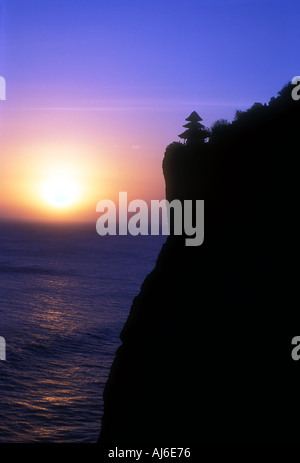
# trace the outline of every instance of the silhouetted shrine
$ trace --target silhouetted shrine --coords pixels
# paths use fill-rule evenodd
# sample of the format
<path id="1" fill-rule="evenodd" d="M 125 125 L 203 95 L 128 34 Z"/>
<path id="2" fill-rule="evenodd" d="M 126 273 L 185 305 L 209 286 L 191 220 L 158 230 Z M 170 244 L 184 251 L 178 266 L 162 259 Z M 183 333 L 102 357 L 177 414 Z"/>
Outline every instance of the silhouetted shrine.
<path id="1" fill-rule="evenodd" d="M 196 111 L 193 111 L 186 120 L 188 123 L 183 126 L 186 130 L 178 136 L 183 139 L 184 139 L 184 143 L 203 143 L 208 136 L 208 131 L 204 125 L 199 122 L 203 120 Z"/>

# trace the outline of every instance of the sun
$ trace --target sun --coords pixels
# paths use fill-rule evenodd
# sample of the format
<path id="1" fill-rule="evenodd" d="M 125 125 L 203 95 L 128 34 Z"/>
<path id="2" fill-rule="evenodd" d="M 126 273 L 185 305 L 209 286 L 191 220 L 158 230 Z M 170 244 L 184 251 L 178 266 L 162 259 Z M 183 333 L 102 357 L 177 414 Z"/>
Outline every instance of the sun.
<path id="1" fill-rule="evenodd" d="M 77 202 L 79 193 L 79 189 L 77 184 L 73 181 L 67 178 L 61 177 L 53 178 L 48 180 L 43 184 L 42 189 L 43 198 L 47 203 L 49 205 L 56 208 L 65 208 L 70 206 Z"/>

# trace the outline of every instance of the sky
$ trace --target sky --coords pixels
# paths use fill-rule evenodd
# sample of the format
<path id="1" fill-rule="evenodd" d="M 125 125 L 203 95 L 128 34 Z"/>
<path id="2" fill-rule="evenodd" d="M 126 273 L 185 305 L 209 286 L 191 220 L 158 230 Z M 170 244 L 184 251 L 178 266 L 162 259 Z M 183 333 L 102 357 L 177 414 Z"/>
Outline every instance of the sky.
<path id="1" fill-rule="evenodd" d="M 256 102 L 265 103 L 299 72 L 300 4 L 279 0 L 92 0 L 0 0 L 0 75 L 6 80 L 6 101 L 0 101 L 0 215 L 1 219 L 96 221 L 96 203 L 104 198 L 118 201 L 119 191 L 128 191 L 128 199 L 163 199 L 165 191 L 161 165 L 166 146 L 179 138 L 186 117 L 195 109 L 209 128 L 216 119 L 233 119 L 236 110 L 247 108 Z"/>

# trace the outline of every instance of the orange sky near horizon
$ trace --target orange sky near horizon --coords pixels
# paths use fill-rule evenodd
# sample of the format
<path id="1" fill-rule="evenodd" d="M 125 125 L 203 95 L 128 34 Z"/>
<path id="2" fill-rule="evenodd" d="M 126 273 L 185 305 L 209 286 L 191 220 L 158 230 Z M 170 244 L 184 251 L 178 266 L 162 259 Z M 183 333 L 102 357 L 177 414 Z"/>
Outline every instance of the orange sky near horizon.
<path id="1" fill-rule="evenodd" d="M 120 190 L 128 192 L 128 200 L 140 199 L 147 200 L 164 198 L 164 182 L 161 165 L 165 146 L 151 143 L 147 146 L 142 146 L 139 138 L 132 139 L 123 128 L 109 121 L 110 128 L 100 123 L 98 128 L 90 114 L 73 111 L 33 111 L 16 112 L 7 111 L 0 135 L 2 151 L 1 161 L 0 204 L 0 218 L 31 221 L 70 221 L 78 222 L 95 221 L 99 215 L 96 211 L 96 204 L 103 199 L 111 199 L 117 203 Z M 44 190 L 58 183 L 65 188 L 64 194 L 70 194 L 70 201 L 60 204 L 49 202 Z"/>

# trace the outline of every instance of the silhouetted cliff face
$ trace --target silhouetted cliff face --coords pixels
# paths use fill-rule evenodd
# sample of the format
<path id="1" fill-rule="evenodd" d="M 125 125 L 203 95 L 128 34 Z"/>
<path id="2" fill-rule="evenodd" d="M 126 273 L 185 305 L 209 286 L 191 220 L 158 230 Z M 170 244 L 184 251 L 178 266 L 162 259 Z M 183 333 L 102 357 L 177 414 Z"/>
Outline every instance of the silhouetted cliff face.
<path id="1" fill-rule="evenodd" d="M 189 147 L 174 143 L 167 148 L 163 163 L 167 199 L 205 199 L 205 241 L 200 247 L 185 247 L 183 237 L 169 237 L 161 251 L 155 268 L 143 283 L 140 293 L 133 302 L 130 314 L 121 334 L 122 343 L 117 352 L 104 393 L 104 413 L 99 443 L 106 445 L 156 445 L 169 443 L 178 446 L 206 443 L 263 442 L 297 442 L 299 438 L 298 426 L 299 412 L 300 364 L 291 358 L 291 339 L 300 333 L 299 315 L 294 262 L 298 261 L 298 181 L 296 171 L 299 143 L 300 102 L 293 101 L 290 96 L 291 88 L 287 87 L 267 105 L 257 106 L 242 114 L 217 137 L 199 147 Z"/>

